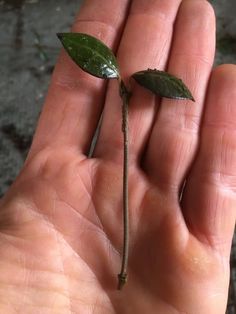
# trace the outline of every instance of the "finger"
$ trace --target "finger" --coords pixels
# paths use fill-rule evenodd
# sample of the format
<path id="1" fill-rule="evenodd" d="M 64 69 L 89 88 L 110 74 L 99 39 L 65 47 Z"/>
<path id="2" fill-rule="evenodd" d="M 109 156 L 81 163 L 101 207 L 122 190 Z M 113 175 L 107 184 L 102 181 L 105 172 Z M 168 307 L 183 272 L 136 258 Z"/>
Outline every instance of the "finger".
<path id="1" fill-rule="evenodd" d="M 119 65 L 122 70 L 123 77 L 128 78 L 136 71 L 150 67 L 157 67 L 162 70 L 165 67 L 168 56 L 172 35 L 173 25 L 181 0 L 159 0 L 151 1 L 137 0 L 134 1 L 127 21 L 118 52 Z M 108 91 L 108 95 L 105 107 L 104 117 L 101 131 L 95 153 L 95 156 L 120 161 L 123 147 L 122 141 L 121 124 L 121 101 L 118 92 L 117 82 L 112 83 Z M 129 104 L 130 156 L 133 160 L 139 156 L 148 135 L 155 111 L 155 97 L 149 93 L 140 88 L 136 88 L 132 91 L 133 95 Z"/>
<path id="2" fill-rule="evenodd" d="M 183 200 L 183 211 L 190 229 L 193 233 L 199 237 L 202 241 L 212 245 L 226 254 L 229 255 L 232 238 L 235 224 L 236 204 L 236 109 L 235 105 L 236 101 L 236 66 L 232 65 L 227 65 L 219 67 L 213 71 L 206 103 L 206 109 L 202 126 L 199 151 L 195 162 L 191 170 L 184 193 Z"/>
<path id="3" fill-rule="evenodd" d="M 204 102 L 205 93 L 214 57 L 215 43 L 215 19 L 213 10 L 209 3 L 204 0 L 194 0 L 192 1 L 184 0 L 181 5 L 179 10 L 168 69 L 169 72 L 181 78 L 192 92 L 196 102 L 163 99 L 160 110 L 154 125 L 147 150 L 144 166 L 150 176 L 156 181 L 158 185 L 168 193 L 178 191 L 179 187 L 194 156 L 197 147 L 199 126 Z"/>
<path id="4" fill-rule="evenodd" d="M 105 88 L 105 81 L 91 76 L 79 69 L 77 65 L 72 61 L 65 51 L 63 51 L 56 66 L 43 110 L 36 133 L 31 152 L 33 154 L 37 151 L 49 145 L 61 145 L 73 146 L 85 153 L 89 147 L 103 104 Z M 105 42 L 108 46 L 115 47 L 119 39 L 122 28 L 124 22 L 129 1 L 127 0 L 118 1 L 114 0 L 106 0 L 102 1 L 96 0 L 86 0 L 82 6 L 72 28 L 72 32 L 81 32 L 90 34 Z"/>

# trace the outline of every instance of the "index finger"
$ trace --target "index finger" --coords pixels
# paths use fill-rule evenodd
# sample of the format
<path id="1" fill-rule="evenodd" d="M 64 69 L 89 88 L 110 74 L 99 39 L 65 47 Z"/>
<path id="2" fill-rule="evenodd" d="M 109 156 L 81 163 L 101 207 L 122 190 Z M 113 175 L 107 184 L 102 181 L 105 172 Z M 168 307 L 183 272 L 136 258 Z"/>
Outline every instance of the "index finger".
<path id="1" fill-rule="evenodd" d="M 105 84 L 104 80 L 94 78 L 83 72 L 74 63 L 64 51 L 62 51 L 54 71 L 51 83 L 39 122 L 30 152 L 30 157 L 44 148 L 52 145 L 56 145 L 62 147 L 63 145 L 74 146 L 84 153 L 88 149 L 102 109 L 105 90 Z M 72 28 L 72 32 L 80 32 L 89 34 L 94 36 L 106 43 L 109 47 L 115 48 L 119 39 L 126 16 L 129 0 L 105 0 L 101 1 L 97 0 L 86 0 L 83 4 L 76 19 Z"/>

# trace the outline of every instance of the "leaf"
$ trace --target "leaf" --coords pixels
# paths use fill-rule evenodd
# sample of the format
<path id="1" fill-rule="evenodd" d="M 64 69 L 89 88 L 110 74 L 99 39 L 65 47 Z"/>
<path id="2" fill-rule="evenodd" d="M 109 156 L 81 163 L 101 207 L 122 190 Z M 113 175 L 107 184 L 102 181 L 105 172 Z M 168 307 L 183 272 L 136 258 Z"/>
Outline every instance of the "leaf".
<path id="1" fill-rule="evenodd" d="M 140 71 L 133 74 L 132 77 L 142 86 L 148 89 L 154 93 L 163 97 L 174 99 L 189 99 L 195 101 L 191 93 L 182 80 L 168 73 L 163 71 L 159 71 L 155 69 L 147 69 L 149 70 Z"/>
<path id="2" fill-rule="evenodd" d="M 112 78 L 120 78 L 119 70 L 116 58 L 111 50 L 103 43 L 99 40 L 92 36 L 82 33 L 58 33 L 57 35 L 61 42 L 63 46 L 69 55 L 80 68 L 86 72 L 96 77 L 105 79 Z"/>

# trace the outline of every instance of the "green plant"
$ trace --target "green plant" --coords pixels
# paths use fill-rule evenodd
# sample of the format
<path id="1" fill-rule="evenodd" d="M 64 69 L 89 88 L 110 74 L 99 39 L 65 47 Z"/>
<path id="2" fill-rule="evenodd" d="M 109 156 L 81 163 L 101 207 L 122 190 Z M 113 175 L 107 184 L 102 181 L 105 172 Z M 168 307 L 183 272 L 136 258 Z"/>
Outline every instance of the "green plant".
<path id="1" fill-rule="evenodd" d="M 128 257 L 129 239 L 129 224 L 128 201 L 128 123 L 128 107 L 131 94 L 121 77 L 117 60 L 112 51 L 103 43 L 97 39 L 89 35 L 81 33 L 59 33 L 57 35 L 65 49 L 69 55 L 81 69 L 94 76 L 103 79 L 117 79 L 119 86 L 120 96 L 122 100 L 122 129 L 124 136 L 124 146 L 123 191 L 123 214 L 124 226 L 123 249 L 121 270 L 118 276 L 118 289 L 121 289 L 127 280 Z M 191 93 L 181 80 L 165 72 L 154 69 L 148 69 L 143 71 L 135 72 L 132 76 L 139 84 L 148 89 L 155 94 L 165 97 L 175 99 L 189 99 L 195 101 Z"/>

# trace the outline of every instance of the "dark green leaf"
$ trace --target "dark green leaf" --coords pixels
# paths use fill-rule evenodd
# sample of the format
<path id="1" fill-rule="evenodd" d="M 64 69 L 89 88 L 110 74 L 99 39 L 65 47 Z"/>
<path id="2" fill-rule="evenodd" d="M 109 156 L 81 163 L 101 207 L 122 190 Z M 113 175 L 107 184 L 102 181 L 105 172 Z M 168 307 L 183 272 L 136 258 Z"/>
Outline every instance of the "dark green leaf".
<path id="1" fill-rule="evenodd" d="M 154 93 L 163 97 L 174 99 L 189 99 L 194 101 L 192 94 L 182 81 L 182 80 L 176 77 L 165 72 L 156 70 L 148 69 L 149 70 L 140 71 L 133 74 L 132 77 L 142 86 L 148 89 Z"/>
<path id="2" fill-rule="evenodd" d="M 65 49 L 70 56 L 80 68 L 94 76 L 105 79 L 110 78 L 119 78 L 119 70 L 117 62 L 115 57 L 113 53 L 106 45 L 96 38 L 86 34 L 80 33 L 59 33 L 57 35 Z"/>

